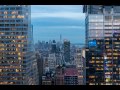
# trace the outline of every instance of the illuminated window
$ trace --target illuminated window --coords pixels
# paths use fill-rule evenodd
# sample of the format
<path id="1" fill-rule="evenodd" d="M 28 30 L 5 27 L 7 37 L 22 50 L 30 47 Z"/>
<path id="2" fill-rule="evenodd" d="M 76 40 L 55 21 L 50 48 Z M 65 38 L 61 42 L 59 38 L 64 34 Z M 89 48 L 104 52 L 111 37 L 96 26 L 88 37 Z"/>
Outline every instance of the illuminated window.
<path id="1" fill-rule="evenodd" d="M 104 85 L 104 83 L 101 83 L 101 85 Z"/>
<path id="2" fill-rule="evenodd" d="M 0 44 L 0 46 L 4 46 L 4 44 Z"/>
<path id="3" fill-rule="evenodd" d="M 16 48 L 16 51 L 18 51 L 18 48 Z"/>
<path id="4" fill-rule="evenodd" d="M 112 55 L 112 53 L 107 53 L 107 55 Z"/>
<path id="5" fill-rule="evenodd" d="M 109 46 L 106 46 L 106 48 L 109 48 Z"/>
<path id="6" fill-rule="evenodd" d="M 2 35 L 5 33 L 1 32 L 0 33 Z"/>
<path id="7" fill-rule="evenodd" d="M 5 48 L 0 48 L 0 51 L 3 51 L 4 49 Z"/>
<path id="8" fill-rule="evenodd" d="M 11 84 L 13 84 L 13 82 L 8 83 Z"/>
<path id="9" fill-rule="evenodd" d="M 16 72 L 19 72 L 18 68 L 17 70 L 16 68 Z"/>
<path id="10" fill-rule="evenodd" d="M 11 14 L 17 14 L 19 12 L 15 11 L 12 11 Z"/>
<path id="11" fill-rule="evenodd" d="M 18 57 L 18 60 L 21 60 L 21 57 Z"/>
<path id="12" fill-rule="evenodd" d="M 103 68 L 96 68 L 96 70 L 103 70 Z"/>
<path id="13" fill-rule="evenodd" d="M 110 82 L 110 78 L 108 78 L 107 77 L 106 82 Z"/>
<path id="14" fill-rule="evenodd" d="M 15 42 L 15 40 L 12 41 Z"/>
<path id="15" fill-rule="evenodd" d="M 118 57 L 113 57 L 113 59 L 118 59 Z"/>
<path id="16" fill-rule="evenodd" d="M 6 11 L 4 11 L 4 14 L 8 14 L 8 12 Z"/>
<path id="17" fill-rule="evenodd" d="M 24 16 L 22 15 L 18 15 L 17 18 L 24 18 Z"/>
<path id="18" fill-rule="evenodd" d="M 113 55 L 118 55 L 118 53 L 113 53 Z"/>
<path id="19" fill-rule="evenodd" d="M 2 72 L 2 69 L 0 69 L 0 72 Z"/>
<path id="20" fill-rule="evenodd" d="M 18 48 L 19 47 L 22 45 L 18 44 Z"/>
<path id="21" fill-rule="evenodd" d="M 100 63 L 100 61 L 96 61 L 96 63 Z"/>
<path id="22" fill-rule="evenodd" d="M 21 54 L 22 53 L 18 53 L 19 57 Z"/>
<path id="23" fill-rule="evenodd" d="M 18 39 L 22 38 L 20 37 L 22 36 L 18 36 Z"/>
<path id="24" fill-rule="evenodd" d="M 89 76 L 89 78 L 95 78 L 95 76 Z"/>
<path id="25" fill-rule="evenodd" d="M 112 74 L 109 72 L 105 72 L 105 74 Z"/>
<path id="26" fill-rule="evenodd" d="M 88 63 L 94 63 L 96 61 L 91 61 Z"/>
<path id="27" fill-rule="evenodd" d="M 78 76 L 78 78 L 83 78 L 83 76 Z"/>
<path id="28" fill-rule="evenodd" d="M 14 16 L 13 14 L 12 18 L 16 18 L 15 14 Z"/>
<path id="29" fill-rule="evenodd" d="M 88 85 L 95 85 L 95 83 L 91 83 Z"/>

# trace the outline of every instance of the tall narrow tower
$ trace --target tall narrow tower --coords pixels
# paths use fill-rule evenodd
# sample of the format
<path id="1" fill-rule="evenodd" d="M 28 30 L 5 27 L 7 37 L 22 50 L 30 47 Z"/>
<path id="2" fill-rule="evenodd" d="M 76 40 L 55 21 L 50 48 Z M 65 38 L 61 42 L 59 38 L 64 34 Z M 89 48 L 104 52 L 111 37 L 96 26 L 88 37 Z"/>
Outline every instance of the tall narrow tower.
<path id="1" fill-rule="evenodd" d="M 71 62 L 70 55 L 70 41 L 66 40 L 64 40 L 64 59 L 66 63 L 70 63 Z"/>

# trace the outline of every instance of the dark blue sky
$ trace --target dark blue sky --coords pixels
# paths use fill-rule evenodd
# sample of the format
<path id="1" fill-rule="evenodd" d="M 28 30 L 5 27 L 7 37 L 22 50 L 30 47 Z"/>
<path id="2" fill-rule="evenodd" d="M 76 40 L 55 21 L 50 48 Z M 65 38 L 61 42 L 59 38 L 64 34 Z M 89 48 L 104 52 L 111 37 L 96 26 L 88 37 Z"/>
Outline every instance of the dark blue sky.
<path id="1" fill-rule="evenodd" d="M 43 40 L 47 41 L 55 39 L 56 40 L 60 40 L 60 33 L 62 36 L 62 40 L 67 39 L 68 39 L 73 43 L 84 43 L 85 41 L 85 32 L 84 19 L 85 15 L 82 12 L 82 6 L 80 5 L 32 5 L 32 19 L 34 40 L 35 44 L 38 40 L 42 41 Z"/>

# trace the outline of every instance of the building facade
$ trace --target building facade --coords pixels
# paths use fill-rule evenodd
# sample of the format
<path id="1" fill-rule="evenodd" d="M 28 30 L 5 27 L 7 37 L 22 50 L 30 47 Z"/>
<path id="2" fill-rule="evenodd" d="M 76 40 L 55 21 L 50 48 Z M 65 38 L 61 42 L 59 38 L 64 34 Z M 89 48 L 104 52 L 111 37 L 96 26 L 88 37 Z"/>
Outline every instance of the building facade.
<path id="1" fill-rule="evenodd" d="M 34 85 L 38 84 L 37 73 L 37 66 L 36 68 L 37 63 L 34 54 L 32 34 L 31 19 L 31 9 L 30 5 L 0 5 L 0 84 L 3 85 Z"/>
<path id="2" fill-rule="evenodd" d="M 64 72 L 64 85 L 78 85 L 78 70 L 75 68 L 66 68 Z"/>
<path id="3" fill-rule="evenodd" d="M 82 54 L 83 54 L 83 52 L 82 48 L 76 48 L 76 50 L 74 54 L 74 65 L 76 65 L 76 69 L 78 70 L 78 84 L 81 85 L 85 85 L 86 83 L 85 82 L 86 80 L 85 77 L 86 79 L 85 74 L 85 70 L 86 72 L 85 67 L 85 60 Z"/>
<path id="4" fill-rule="evenodd" d="M 57 67 L 55 73 L 56 71 L 55 76 L 55 85 L 64 85 L 64 68 L 61 66 L 59 66 Z"/>
<path id="5" fill-rule="evenodd" d="M 85 24 L 86 26 L 86 44 L 88 48 L 87 47 L 86 56 L 86 84 L 89 85 L 119 85 L 120 83 L 120 67 L 119 69 L 120 64 L 119 60 L 120 54 L 119 56 L 120 41 L 119 43 L 120 35 L 119 37 L 120 29 L 120 6 L 108 5 L 84 5 L 83 10 L 86 14 Z"/>

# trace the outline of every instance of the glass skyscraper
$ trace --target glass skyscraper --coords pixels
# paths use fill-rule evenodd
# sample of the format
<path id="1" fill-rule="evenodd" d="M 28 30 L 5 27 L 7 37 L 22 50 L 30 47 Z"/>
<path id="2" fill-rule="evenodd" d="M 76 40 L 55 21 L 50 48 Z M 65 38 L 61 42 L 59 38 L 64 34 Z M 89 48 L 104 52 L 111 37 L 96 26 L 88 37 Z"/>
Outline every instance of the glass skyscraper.
<path id="1" fill-rule="evenodd" d="M 34 54 L 32 34 L 31 16 L 31 6 L 29 5 L 0 5 L 0 85 L 36 85 L 38 84 L 37 67 L 36 63 L 37 64 Z"/>
<path id="2" fill-rule="evenodd" d="M 83 10 L 84 13 L 86 13 L 85 25 L 86 27 L 86 47 L 87 45 L 86 54 L 86 84 L 89 85 L 120 85 L 120 47 L 120 6 L 108 5 L 84 5 Z"/>

